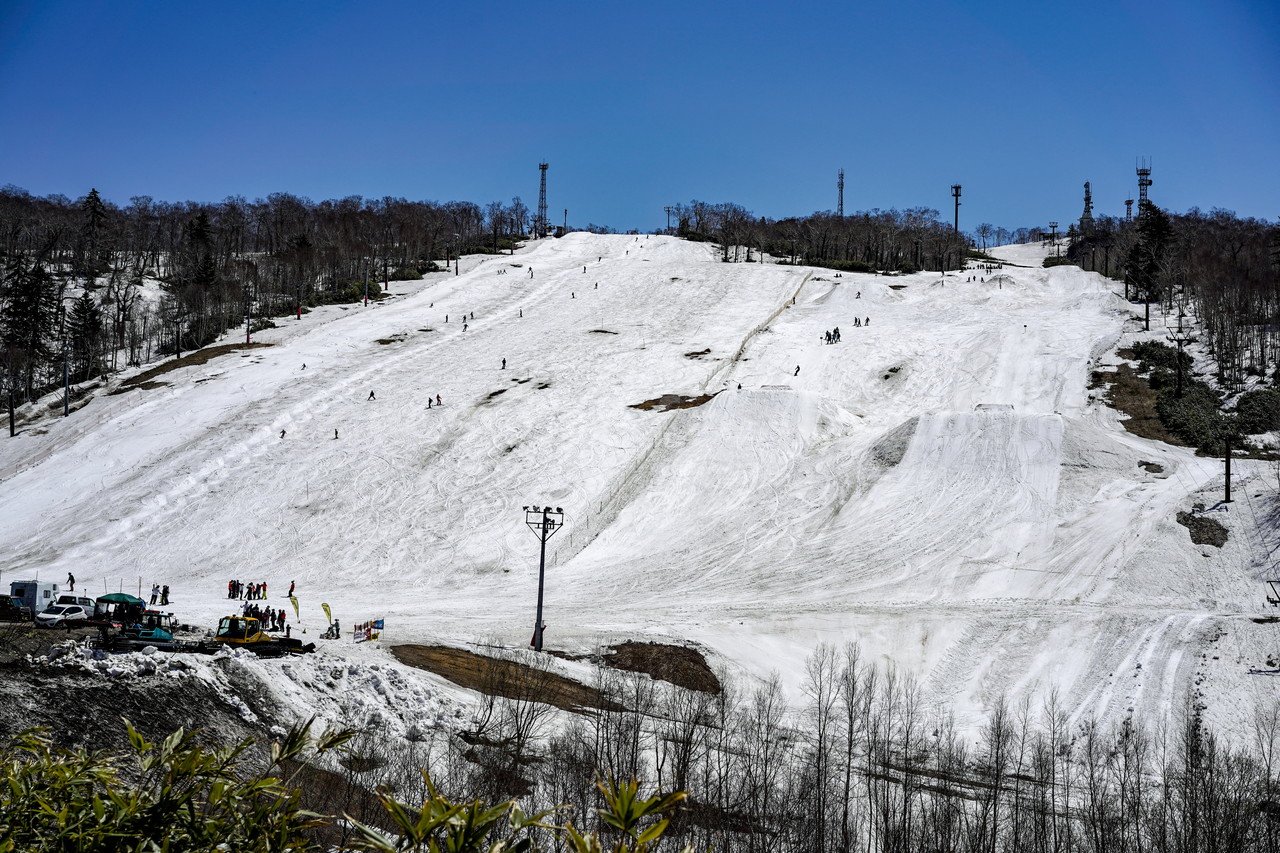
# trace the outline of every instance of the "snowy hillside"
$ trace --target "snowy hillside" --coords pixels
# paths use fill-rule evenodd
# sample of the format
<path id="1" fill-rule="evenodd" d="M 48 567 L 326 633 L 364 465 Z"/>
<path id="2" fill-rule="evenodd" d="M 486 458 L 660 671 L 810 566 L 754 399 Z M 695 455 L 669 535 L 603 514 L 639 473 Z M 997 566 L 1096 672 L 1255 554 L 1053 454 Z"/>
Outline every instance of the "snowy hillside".
<path id="1" fill-rule="evenodd" d="M 379 305 L 323 308 L 255 338 L 273 344 L 158 377 L 165 386 L 100 397 L 73 416 L 0 443 L 0 539 L 7 555 L 3 578 L 76 576 L 91 592 L 169 583 L 180 615 L 209 625 L 228 611 L 227 580 L 267 581 L 275 603 L 296 580 L 305 624 L 317 631 L 327 601 L 344 624 L 385 615 L 387 641 L 462 644 L 490 637 L 519 648 L 531 636 L 538 553 L 520 507 L 533 504 L 564 507 L 566 526 L 551 542 L 547 587 L 547 644 L 572 651 L 630 637 L 695 641 L 722 663 L 799 688 L 805 658 L 819 642 L 861 641 L 866 652 L 914 671 L 939 705 L 954 707 L 968 726 L 1001 694 L 1041 701 L 1052 688 L 1073 713 L 1160 718 L 1197 684 L 1222 722 L 1239 720 L 1271 682 L 1246 675 L 1270 653 L 1256 558 L 1262 551 L 1253 516 L 1262 470 L 1240 465 L 1239 503 L 1216 515 L 1232 533 L 1224 549 L 1193 545 L 1175 515 L 1198 501 L 1212 507 L 1222 487 L 1220 462 L 1130 436 L 1087 389 L 1090 369 L 1113 360 L 1130 311 L 1106 280 L 1073 267 L 1040 268 L 1040 247 L 999 248 L 1005 281 L 966 281 L 970 273 L 879 277 L 773 265 L 719 263 L 715 249 L 670 238 L 575 234 L 481 261 L 463 274 L 392 287 L 400 294 Z M 668 411 L 631 408 L 663 394 L 716 395 L 702 406 Z M 843 341 L 827 346 L 822 334 L 837 326 Z"/>

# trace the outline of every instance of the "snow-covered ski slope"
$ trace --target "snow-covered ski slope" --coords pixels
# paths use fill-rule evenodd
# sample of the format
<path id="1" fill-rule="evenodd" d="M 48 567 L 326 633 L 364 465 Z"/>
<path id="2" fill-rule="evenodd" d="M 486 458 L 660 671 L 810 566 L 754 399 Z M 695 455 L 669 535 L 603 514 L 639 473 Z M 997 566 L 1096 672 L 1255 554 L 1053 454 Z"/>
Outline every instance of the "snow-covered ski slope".
<path id="1" fill-rule="evenodd" d="M 931 699 L 974 726 L 996 697 L 1043 699 L 1051 689 L 1075 715 L 1162 717 L 1197 687 L 1223 720 L 1239 720 L 1269 685 L 1243 674 L 1266 659 L 1272 628 L 1250 621 L 1261 613 L 1260 544 L 1249 499 L 1216 516 L 1232 531 L 1225 549 L 1194 545 L 1174 517 L 1198 500 L 1212 506 L 1221 487 L 1220 462 L 1130 436 L 1087 390 L 1090 369 L 1109 360 L 1132 312 L 1104 279 L 1072 267 L 1040 268 L 1040 247 L 999 248 L 1007 281 L 966 282 L 970 273 L 875 277 L 769 264 L 721 264 L 714 248 L 670 238 L 578 235 L 535 243 L 515 255 L 475 259 L 461 276 L 437 274 L 377 306 L 321 309 L 257 337 L 273 344 L 160 376 L 166 386 L 98 398 L 78 413 L 0 444 L 0 534 L 7 578 L 74 574 L 91 591 L 168 582 L 180 615 L 209 623 L 227 612 L 226 580 L 268 581 L 274 605 L 294 580 L 312 629 L 326 600 L 344 624 L 385 615 L 388 641 L 525 645 L 531 633 L 538 553 L 521 506 L 562 506 L 567 522 L 548 548 L 547 643 L 573 651 L 628 637 L 695 641 L 730 667 L 758 676 L 776 670 L 798 691 L 805 658 L 819 642 L 860 641 L 868 654 L 916 673 Z M 663 394 L 716 395 L 703 406 L 665 412 L 630 407 Z M 822 333 L 839 326 L 843 342 L 826 346 Z"/>

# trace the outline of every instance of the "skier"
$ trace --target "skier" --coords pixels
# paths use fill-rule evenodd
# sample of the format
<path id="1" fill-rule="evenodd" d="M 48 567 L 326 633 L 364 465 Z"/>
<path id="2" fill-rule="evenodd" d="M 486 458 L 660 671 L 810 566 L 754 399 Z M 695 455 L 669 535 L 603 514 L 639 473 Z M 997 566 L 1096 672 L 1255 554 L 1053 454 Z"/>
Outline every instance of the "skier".
<path id="1" fill-rule="evenodd" d="M 738 383 L 737 388 L 737 390 L 742 390 L 742 386 L 741 383 Z"/>
<path id="2" fill-rule="evenodd" d="M 73 574 L 68 573 L 67 579 L 67 583 L 69 587 L 69 591 L 75 591 L 75 579 Z"/>
<path id="3" fill-rule="evenodd" d="M 436 405 L 438 406 L 442 405 L 441 398 L 439 394 L 437 394 L 435 398 Z"/>
<path id="4" fill-rule="evenodd" d="M 800 371 L 800 367 L 798 364 L 795 369 L 794 376 L 798 376 L 798 375 Z"/>
<path id="5" fill-rule="evenodd" d="M 279 438 L 281 439 L 285 438 L 286 434 L 286 430 L 282 429 Z"/>
<path id="6" fill-rule="evenodd" d="M 573 292 L 571 292 L 571 299 L 572 299 L 576 298 L 576 294 Z"/>
<path id="7" fill-rule="evenodd" d="M 232 599 L 235 598 L 235 581 L 231 579 L 228 583 L 228 599 Z"/>
<path id="8" fill-rule="evenodd" d="M 161 592 L 161 599 L 160 603 L 167 606 L 169 603 L 169 585 L 164 585 Z"/>
<path id="9" fill-rule="evenodd" d="M 151 605 L 155 605 L 160 595 L 160 588 L 158 584 L 154 584 L 151 590 L 150 603 Z"/>
<path id="10" fill-rule="evenodd" d="M 339 437 L 338 433 L 338 429 L 335 428 L 334 440 L 337 440 Z"/>
<path id="11" fill-rule="evenodd" d="M 430 410 L 432 407 L 432 400 L 429 396 L 428 399 L 428 409 Z"/>
<path id="12" fill-rule="evenodd" d="M 468 325 L 465 321 L 463 325 L 463 330 L 465 333 L 466 329 L 467 331 Z"/>
<path id="13" fill-rule="evenodd" d="M 532 267 L 530 267 L 529 272 L 529 277 L 531 280 L 534 276 L 534 272 Z"/>
<path id="14" fill-rule="evenodd" d="M 291 581 L 287 597 L 293 597 L 295 589 L 295 582 Z M 281 612 L 283 613 L 283 609 Z"/>
<path id="15" fill-rule="evenodd" d="M 471 312 L 470 315 L 470 319 L 473 320 L 474 320 L 474 312 Z"/>
<path id="16" fill-rule="evenodd" d="M 587 270 L 587 268 L 584 264 L 583 269 L 583 273 L 585 274 Z"/>
<path id="17" fill-rule="evenodd" d="M 502 357 L 502 362 L 501 369 L 505 369 L 506 367 L 506 361 L 505 356 L 503 359 Z"/>
<path id="18" fill-rule="evenodd" d="M 522 318 L 523 316 L 523 314 L 522 307 L 519 312 L 519 317 Z"/>
<path id="19" fill-rule="evenodd" d="M 371 390 L 368 399 L 367 397 L 367 401 L 374 401 L 377 399 L 373 390 Z"/>
<path id="20" fill-rule="evenodd" d="M 866 318 L 864 322 L 864 325 L 868 325 L 869 327 L 870 319 L 871 318 L 867 317 Z"/>
<path id="21" fill-rule="evenodd" d="M 855 298 L 858 299 L 860 299 L 861 295 L 860 291 L 859 290 L 856 294 Z"/>
<path id="22" fill-rule="evenodd" d="M 302 369 L 304 370 L 306 369 L 306 365 L 304 362 L 302 365 Z"/>

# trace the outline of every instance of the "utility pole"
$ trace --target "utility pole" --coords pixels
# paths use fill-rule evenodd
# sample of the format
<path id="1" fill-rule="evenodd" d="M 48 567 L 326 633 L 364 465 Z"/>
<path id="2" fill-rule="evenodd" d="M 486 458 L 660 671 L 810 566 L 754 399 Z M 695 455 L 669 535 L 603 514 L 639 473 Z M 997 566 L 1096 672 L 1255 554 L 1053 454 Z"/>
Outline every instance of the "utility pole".
<path id="1" fill-rule="evenodd" d="M 70 343 L 68 338 L 64 336 L 63 341 L 64 371 L 64 417 L 69 416 L 69 363 Z"/>
<path id="2" fill-rule="evenodd" d="M 838 178 L 837 182 L 838 192 L 838 198 L 837 215 L 843 219 L 844 215 L 844 201 L 845 173 L 842 167 L 838 172 Z"/>
<path id="3" fill-rule="evenodd" d="M 1058 247 L 1056 232 L 1058 225 L 1058 221 L 1050 221 L 1051 231 L 1051 239 L 1055 249 L 1055 255 L 1057 255 Z"/>
<path id="4" fill-rule="evenodd" d="M 567 209 L 564 209 L 563 212 L 564 217 L 563 221 L 562 230 L 562 234 L 567 234 L 567 213 L 568 213 Z"/>
<path id="5" fill-rule="evenodd" d="M 957 184 L 951 186 L 951 193 L 954 199 L 954 232 L 958 234 L 958 210 L 961 203 L 961 185 Z"/>
<path id="6" fill-rule="evenodd" d="M 1176 344 L 1178 350 L 1177 359 L 1175 397 L 1179 398 L 1183 397 L 1183 349 L 1186 344 L 1195 342 L 1197 339 L 1191 329 L 1184 330 L 1183 325 L 1184 314 L 1180 311 L 1178 316 L 1176 329 L 1168 329 L 1167 339 Z"/>
<path id="7" fill-rule="evenodd" d="M 672 206 L 665 206 L 664 209 L 667 219 L 666 233 L 670 234 L 671 227 L 670 222 L 672 210 Z"/>
<path id="8" fill-rule="evenodd" d="M 1229 503 L 1233 502 L 1231 496 L 1231 438 L 1229 435 L 1224 439 L 1225 449 L 1225 490 L 1224 503 Z"/>
<path id="9" fill-rule="evenodd" d="M 545 569 L 545 553 L 547 540 L 563 526 L 563 509 L 547 507 L 543 508 L 525 506 L 524 510 L 526 515 L 526 524 L 540 540 L 540 557 L 537 604 L 534 631 L 531 643 L 536 651 L 541 652 L 543 643 L 543 600 Z"/>

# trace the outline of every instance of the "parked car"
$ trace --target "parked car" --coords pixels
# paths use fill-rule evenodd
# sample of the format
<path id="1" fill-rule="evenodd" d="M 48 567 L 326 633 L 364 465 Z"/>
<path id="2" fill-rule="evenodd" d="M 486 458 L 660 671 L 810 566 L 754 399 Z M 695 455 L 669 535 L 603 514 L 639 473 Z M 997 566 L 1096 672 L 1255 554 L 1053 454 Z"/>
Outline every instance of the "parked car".
<path id="1" fill-rule="evenodd" d="M 85 611 L 83 607 L 76 605 L 54 605 L 36 615 L 35 620 L 37 627 L 64 627 L 69 630 L 75 622 L 81 622 L 89 619 L 90 614 Z"/>
<path id="2" fill-rule="evenodd" d="M 93 614 L 95 605 L 95 599 L 91 597 L 82 596 L 75 593 L 63 593 L 58 595 L 53 605 L 77 605 L 81 607 L 88 613 Z"/>
<path id="3" fill-rule="evenodd" d="M 23 621 L 31 621 L 32 615 L 30 608 L 24 605 L 22 600 L 9 595 L 0 595 L 0 621 L 8 621 L 12 622 Z"/>

